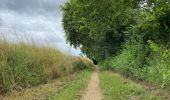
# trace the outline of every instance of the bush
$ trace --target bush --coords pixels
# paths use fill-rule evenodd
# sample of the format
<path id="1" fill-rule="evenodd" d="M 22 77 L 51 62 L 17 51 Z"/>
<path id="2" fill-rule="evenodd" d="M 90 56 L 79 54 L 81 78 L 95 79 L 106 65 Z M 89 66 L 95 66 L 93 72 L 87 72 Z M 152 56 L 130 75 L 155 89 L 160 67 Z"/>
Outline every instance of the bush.
<path id="1" fill-rule="evenodd" d="M 78 57 L 74 57 L 73 60 L 72 66 L 73 65 L 74 66 L 73 69 L 76 70 L 82 70 L 89 67 L 93 67 L 94 66 L 92 61 L 91 61 L 87 58 Z M 90 62 L 90 63 L 89 64 L 89 62 Z"/>
<path id="2" fill-rule="evenodd" d="M 170 51 L 166 48 L 164 46 L 160 46 L 152 41 L 148 41 L 148 46 L 150 49 L 151 50 L 150 57 L 147 58 L 148 66 L 148 79 L 150 82 L 154 82 L 158 84 L 163 88 L 168 85 L 170 84 L 170 60 L 169 62 L 170 56 Z"/>
<path id="3" fill-rule="evenodd" d="M 100 70 L 116 70 L 116 67 L 113 67 L 113 63 L 112 62 L 114 58 L 108 58 L 100 63 Z"/>
<path id="4" fill-rule="evenodd" d="M 169 62 L 170 56 L 170 50 L 169 50 L 162 45 L 163 46 L 161 46 L 157 44 L 152 41 L 148 41 L 148 43 L 149 44 L 145 45 L 142 43 L 133 41 L 133 43 L 128 42 L 124 45 L 124 49 L 122 51 L 118 56 L 114 57 L 111 60 L 110 58 L 106 60 L 103 64 L 104 68 L 107 69 L 111 69 L 119 71 L 121 74 L 127 77 L 131 77 L 138 80 L 141 80 L 149 82 L 158 84 L 162 89 L 170 84 L 170 60 Z"/>
<path id="5" fill-rule="evenodd" d="M 141 76 L 140 72 L 142 71 L 139 70 L 143 63 L 144 57 L 145 56 L 143 56 L 145 52 L 144 49 L 144 45 L 141 43 L 133 43 L 133 44 L 132 46 L 131 41 L 127 41 L 124 46 L 124 48 L 121 52 L 121 54 L 115 57 L 111 60 L 111 62 L 110 67 L 112 64 L 112 67 L 110 68 L 112 68 L 119 71 L 125 76 L 130 77 L 128 76 L 133 77 L 137 79 L 140 79 L 141 78 L 140 74 Z"/>

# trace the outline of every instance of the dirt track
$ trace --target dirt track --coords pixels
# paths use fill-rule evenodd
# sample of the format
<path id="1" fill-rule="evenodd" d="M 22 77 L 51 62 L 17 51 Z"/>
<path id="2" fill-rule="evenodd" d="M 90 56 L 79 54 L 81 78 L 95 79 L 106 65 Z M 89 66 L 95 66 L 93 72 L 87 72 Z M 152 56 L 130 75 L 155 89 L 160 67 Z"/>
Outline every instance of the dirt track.
<path id="1" fill-rule="evenodd" d="M 87 89 L 86 89 L 84 94 L 82 98 L 82 100 L 102 100 L 102 96 L 99 84 L 99 78 L 98 71 L 95 71 L 92 75 L 87 87 Z"/>

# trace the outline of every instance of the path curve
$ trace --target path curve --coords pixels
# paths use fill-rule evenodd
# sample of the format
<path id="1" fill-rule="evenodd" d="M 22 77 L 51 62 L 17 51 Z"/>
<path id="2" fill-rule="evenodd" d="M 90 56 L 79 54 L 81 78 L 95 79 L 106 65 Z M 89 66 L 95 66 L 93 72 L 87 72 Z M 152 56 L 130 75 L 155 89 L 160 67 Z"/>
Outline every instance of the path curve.
<path id="1" fill-rule="evenodd" d="M 99 83 L 99 77 L 97 69 L 96 71 L 94 71 L 89 82 L 86 90 L 84 95 L 82 96 L 82 100 L 102 100 L 102 96 Z"/>

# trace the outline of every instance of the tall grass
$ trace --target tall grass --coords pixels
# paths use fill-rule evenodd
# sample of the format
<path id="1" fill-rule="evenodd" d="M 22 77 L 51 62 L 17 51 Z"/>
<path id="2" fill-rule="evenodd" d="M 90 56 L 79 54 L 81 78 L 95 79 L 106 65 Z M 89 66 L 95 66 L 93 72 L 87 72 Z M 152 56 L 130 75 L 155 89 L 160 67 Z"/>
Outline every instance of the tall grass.
<path id="1" fill-rule="evenodd" d="M 82 57 L 71 56 L 64 54 L 58 50 L 54 48 L 50 47 L 41 47 L 34 44 L 28 44 L 24 43 L 14 44 L 8 42 L 4 39 L 0 41 L 0 94 L 7 93 L 5 92 L 9 92 L 12 90 L 20 90 L 23 88 L 34 86 L 46 83 L 48 80 L 61 77 L 67 75 L 69 75 L 79 70 L 82 70 L 91 66 L 92 66 L 92 62 L 89 59 Z"/>

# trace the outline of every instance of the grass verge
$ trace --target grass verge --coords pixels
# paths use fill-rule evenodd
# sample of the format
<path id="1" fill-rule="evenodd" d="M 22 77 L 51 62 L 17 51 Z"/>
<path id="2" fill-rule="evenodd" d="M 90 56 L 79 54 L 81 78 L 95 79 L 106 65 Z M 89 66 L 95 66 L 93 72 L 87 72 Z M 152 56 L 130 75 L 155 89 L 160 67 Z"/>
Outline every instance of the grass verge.
<path id="1" fill-rule="evenodd" d="M 25 88 L 29 88 L 43 84 L 47 83 L 47 81 L 66 76 L 73 74 L 73 73 L 87 68 L 90 66 L 92 66 L 92 62 L 88 59 L 84 57 L 72 56 L 65 54 L 61 52 L 55 48 L 49 47 L 42 47 L 32 44 L 32 45 L 24 43 L 17 44 L 13 44 L 6 42 L 2 42 L 0 39 L 0 95 L 4 95 L 14 90 L 19 91 L 20 91 Z"/>
<path id="2" fill-rule="evenodd" d="M 3 97 L 3 100 L 44 100 L 49 99 L 47 98 L 53 95 L 57 92 L 61 90 L 65 85 L 75 79 L 76 77 L 79 73 L 75 73 L 73 74 L 72 75 L 57 79 L 58 80 L 49 81 L 48 84 L 46 84 L 30 88 L 26 89 L 22 89 L 24 90 L 17 92 L 19 91 L 12 91 L 11 94 L 8 95 L 7 93 L 6 96 Z"/>
<path id="3" fill-rule="evenodd" d="M 105 71 L 100 73 L 100 83 L 102 90 L 104 98 L 104 100 L 162 100 L 162 98 L 158 96 L 155 95 L 146 89 L 142 86 L 129 80 L 125 79 L 118 74 L 113 73 L 111 72 Z"/>
<path id="4" fill-rule="evenodd" d="M 49 99 L 51 100 L 75 100 L 80 99 L 81 95 L 79 95 L 80 92 L 84 89 L 85 89 L 87 82 L 89 79 L 91 75 L 91 71 L 88 71 L 87 70 L 83 71 L 79 76 L 78 74 L 77 78 L 66 86 L 63 88 L 65 89 L 63 89 L 54 96 Z"/>
<path id="5" fill-rule="evenodd" d="M 48 84 L 42 85 L 36 87 L 28 88 L 30 89 L 25 89 L 19 92 L 15 91 L 13 91 L 11 95 L 6 95 L 6 97 L 3 97 L 3 100 L 25 100 L 23 99 L 30 100 L 46 100 L 55 95 L 57 94 L 55 93 L 59 93 L 64 90 L 65 90 L 65 89 L 69 84 L 75 80 L 79 79 L 80 78 L 84 78 L 86 75 L 87 77 L 86 73 L 88 74 L 91 72 L 84 71 L 81 71 L 77 72 L 69 76 L 64 77 L 59 79 L 48 82 Z"/>

